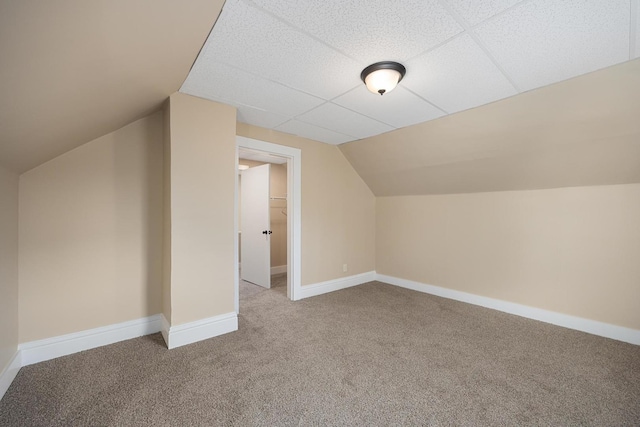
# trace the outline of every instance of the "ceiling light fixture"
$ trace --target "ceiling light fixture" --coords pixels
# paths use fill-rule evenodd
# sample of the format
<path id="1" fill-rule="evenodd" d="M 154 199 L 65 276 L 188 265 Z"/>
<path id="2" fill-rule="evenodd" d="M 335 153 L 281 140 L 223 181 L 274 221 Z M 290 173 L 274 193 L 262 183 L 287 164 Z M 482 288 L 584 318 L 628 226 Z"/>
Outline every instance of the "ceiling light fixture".
<path id="1" fill-rule="evenodd" d="M 370 65 L 363 70 L 361 74 L 361 78 L 366 85 L 369 91 L 382 95 L 393 90 L 402 79 L 407 71 L 404 66 L 396 62 L 388 61 L 384 61 Z"/>
<path id="2" fill-rule="evenodd" d="M 240 171 L 249 169 L 249 165 L 239 164 L 238 168 Z"/>

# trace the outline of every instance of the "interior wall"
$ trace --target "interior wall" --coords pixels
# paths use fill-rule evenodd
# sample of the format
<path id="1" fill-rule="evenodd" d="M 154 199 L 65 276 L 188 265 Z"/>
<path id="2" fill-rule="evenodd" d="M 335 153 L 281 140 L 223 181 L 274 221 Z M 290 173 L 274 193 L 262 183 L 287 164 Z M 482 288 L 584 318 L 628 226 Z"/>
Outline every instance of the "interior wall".
<path id="1" fill-rule="evenodd" d="M 174 326 L 235 311 L 234 260 L 235 243 L 234 228 L 235 208 L 236 146 L 235 141 L 236 121 L 236 108 L 175 92 L 170 98 L 171 167 L 171 200 L 170 204 L 171 226 L 171 314 L 170 324 Z"/>
<path id="2" fill-rule="evenodd" d="M 162 244 L 162 181 L 163 177 L 162 112 L 158 112 L 72 150 L 21 175 L 19 182 L 19 258 L 20 295 L 19 300 L 20 342 L 26 342 L 137 319 L 159 313 L 161 309 Z"/>
<path id="3" fill-rule="evenodd" d="M 170 99 L 167 99 L 163 106 L 163 233 L 162 240 L 163 244 L 162 265 L 162 312 L 166 320 L 170 322 L 171 316 L 171 152 Z"/>
<path id="4" fill-rule="evenodd" d="M 17 174 L 0 167 L 0 296 L 0 373 L 2 373 L 9 363 L 17 350 L 18 340 L 18 299 L 19 295 L 18 280 L 18 187 L 19 179 Z"/>
<path id="5" fill-rule="evenodd" d="M 287 266 L 287 217 L 282 213 L 287 205 L 287 200 L 270 200 L 270 228 L 273 233 L 270 237 L 270 267 Z M 284 197 L 287 193 L 287 165 L 286 164 L 271 164 L 270 173 L 270 197 Z M 252 167 L 262 165 L 267 163 L 244 159 L 240 159 L 240 163 Z M 239 228 L 241 232 L 241 204 L 238 213 Z M 242 180 L 240 176 L 239 183 L 239 195 L 241 192 Z M 240 253 L 239 253 L 239 259 L 241 263 Z"/>
<path id="6" fill-rule="evenodd" d="M 626 327 L 640 329 L 640 285 L 640 184 L 581 187 L 541 190 L 445 195 L 382 197 L 377 199 L 376 246 L 376 265 L 378 273 Z"/>
<path id="7" fill-rule="evenodd" d="M 339 145 L 340 149 L 377 197 L 505 191 L 515 191 L 600 185 L 640 183 L 640 122 L 637 118 L 640 111 L 640 58 L 504 99 L 485 105 L 386 133 Z"/>
<path id="8" fill-rule="evenodd" d="M 375 199 L 373 194 L 336 146 L 326 144 L 280 132 L 242 123 L 237 123 L 237 135 L 301 149 L 302 153 L 302 201 L 302 230 L 301 241 L 302 263 L 301 280 L 303 286 L 375 270 Z M 348 272 L 343 272 L 343 264 L 347 264 Z"/>

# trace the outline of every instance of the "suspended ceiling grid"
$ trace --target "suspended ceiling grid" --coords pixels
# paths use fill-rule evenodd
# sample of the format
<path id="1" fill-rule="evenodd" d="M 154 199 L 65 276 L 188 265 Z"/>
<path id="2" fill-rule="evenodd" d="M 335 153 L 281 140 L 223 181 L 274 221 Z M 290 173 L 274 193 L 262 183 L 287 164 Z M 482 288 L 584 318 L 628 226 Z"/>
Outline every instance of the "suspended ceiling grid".
<path id="1" fill-rule="evenodd" d="M 227 0 L 220 16 L 182 87 L 181 92 L 236 106 L 239 121 L 285 132 L 332 144 L 340 144 L 388 132 L 479 106 L 636 58 L 640 55 L 640 25 L 638 1 L 602 0 L 568 1 L 546 0 L 517 1 L 511 0 L 476 1 L 472 0 L 324 0 Z M 406 66 L 407 74 L 396 90 L 381 97 L 368 92 L 360 79 L 361 69 L 380 60 L 397 60 Z"/>

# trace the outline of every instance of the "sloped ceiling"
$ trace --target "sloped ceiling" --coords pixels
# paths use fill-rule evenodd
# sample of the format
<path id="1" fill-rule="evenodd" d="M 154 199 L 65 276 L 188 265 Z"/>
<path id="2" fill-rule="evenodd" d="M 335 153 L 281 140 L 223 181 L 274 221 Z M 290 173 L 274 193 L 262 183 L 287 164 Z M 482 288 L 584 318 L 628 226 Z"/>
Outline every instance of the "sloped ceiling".
<path id="1" fill-rule="evenodd" d="M 342 151 L 376 196 L 390 196 L 537 189 L 576 186 L 640 183 L 640 59 L 632 61 L 473 109 L 407 128 L 362 140 L 340 145 Z"/>
<path id="2" fill-rule="evenodd" d="M 369 137 L 459 112 L 636 58 L 640 55 L 638 0 L 321 0 L 228 0 L 181 92 L 237 106 L 239 121 L 301 136 L 332 144 L 338 144 Z M 407 67 L 407 74 L 396 90 L 381 97 L 368 92 L 360 80 L 360 72 L 369 64 L 384 60 L 399 61 Z"/>
<path id="3" fill-rule="evenodd" d="M 222 8 L 223 0 L 51 0 L 43 1 L 0 1 L 0 165 L 17 172 L 23 172 L 73 148 L 119 128 L 156 110 L 169 95 L 180 88 Z"/>

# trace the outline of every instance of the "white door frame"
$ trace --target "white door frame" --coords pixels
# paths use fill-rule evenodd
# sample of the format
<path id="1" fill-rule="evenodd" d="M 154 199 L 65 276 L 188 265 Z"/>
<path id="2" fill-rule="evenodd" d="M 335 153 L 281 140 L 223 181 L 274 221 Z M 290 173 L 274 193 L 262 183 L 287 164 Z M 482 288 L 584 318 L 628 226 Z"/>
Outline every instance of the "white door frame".
<path id="1" fill-rule="evenodd" d="M 236 136 L 236 171 L 238 170 L 239 147 L 279 156 L 287 159 L 287 295 L 289 299 L 295 301 L 301 299 L 301 150 L 296 148 L 271 143 L 241 136 Z M 239 228 L 238 219 L 239 209 L 238 198 L 239 178 L 236 172 L 235 186 L 235 214 L 234 218 L 235 236 L 235 252 L 234 257 L 235 271 L 234 275 L 235 289 L 235 311 L 239 314 L 239 261 L 238 254 L 239 250 L 238 241 Z"/>

